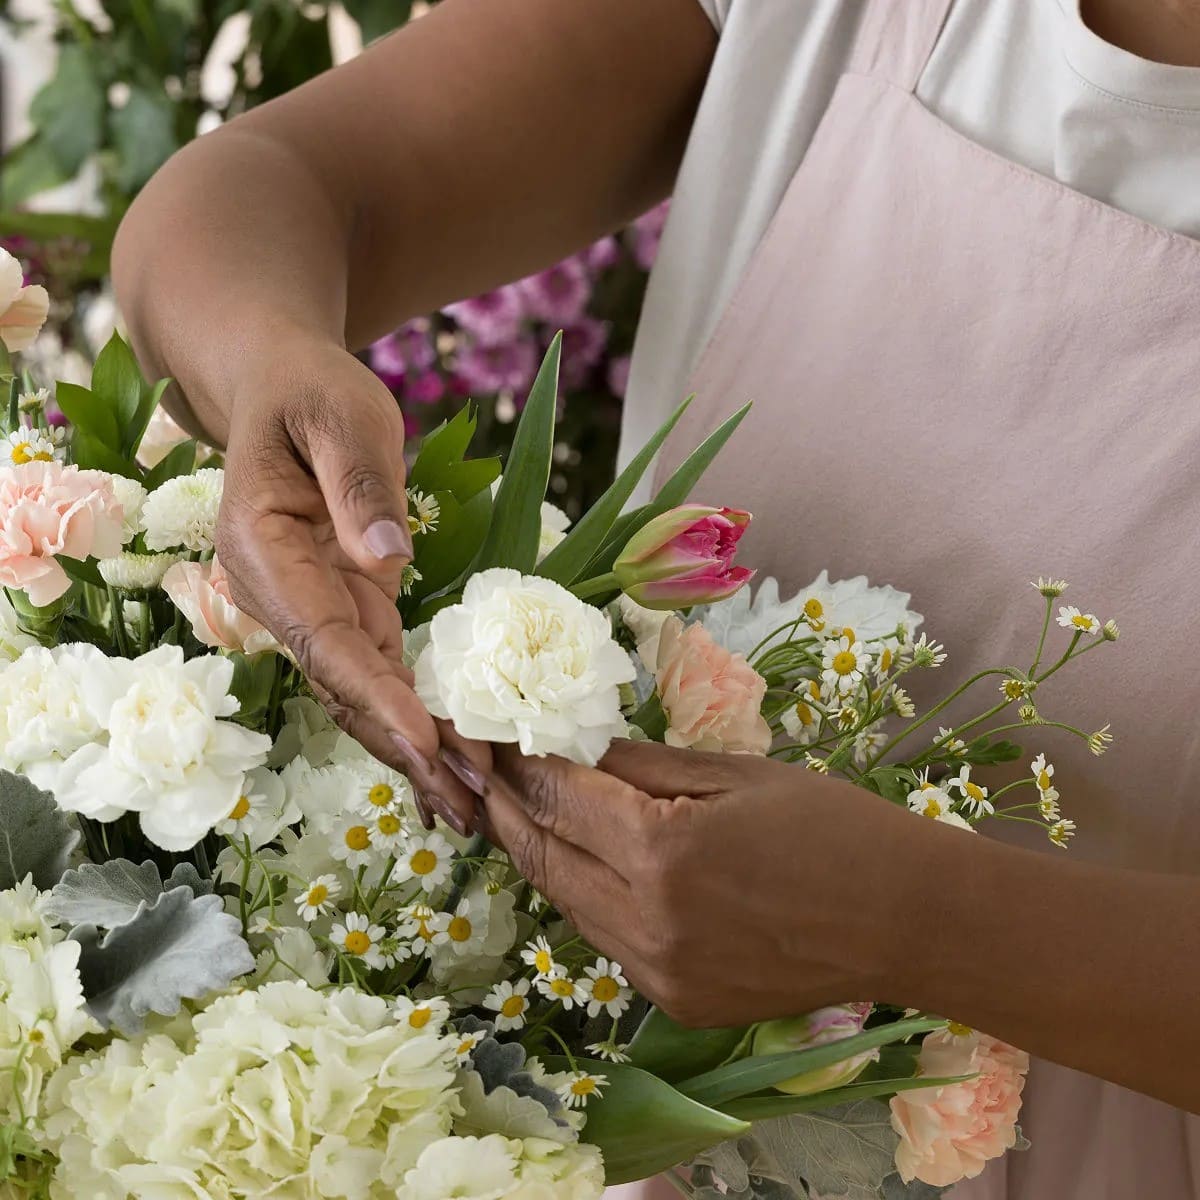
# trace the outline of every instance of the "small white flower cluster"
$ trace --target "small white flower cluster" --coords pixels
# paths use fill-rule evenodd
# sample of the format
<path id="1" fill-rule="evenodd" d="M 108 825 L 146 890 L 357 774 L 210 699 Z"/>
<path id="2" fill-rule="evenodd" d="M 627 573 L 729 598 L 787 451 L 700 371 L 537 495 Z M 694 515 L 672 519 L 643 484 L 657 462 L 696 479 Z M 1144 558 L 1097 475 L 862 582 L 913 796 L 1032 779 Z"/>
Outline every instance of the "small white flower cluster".
<path id="1" fill-rule="evenodd" d="M 216 524 L 223 490 L 224 472 L 222 468 L 202 468 L 193 474 L 178 476 L 163 483 L 147 497 L 141 511 L 141 522 L 147 548 L 152 551 L 182 549 L 197 552 L 213 550 Z"/>
<path id="2" fill-rule="evenodd" d="M 65 457 L 65 439 L 63 430 L 51 427 L 44 429 L 26 425 L 22 425 L 0 440 L 0 464 L 17 466 L 34 461 L 63 461 Z"/>

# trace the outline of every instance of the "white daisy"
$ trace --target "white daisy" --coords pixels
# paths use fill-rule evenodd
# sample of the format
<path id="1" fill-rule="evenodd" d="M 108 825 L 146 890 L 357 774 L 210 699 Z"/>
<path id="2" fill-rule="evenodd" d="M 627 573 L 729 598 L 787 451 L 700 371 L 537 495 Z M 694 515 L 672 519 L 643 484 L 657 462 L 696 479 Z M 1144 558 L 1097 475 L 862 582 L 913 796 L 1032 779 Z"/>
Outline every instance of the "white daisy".
<path id="1" fill-rule="evenodd" d="M 590 992 L 580 981 L 571 978 L 566 968 L 560 965 L 554 967 L 551 974 L 538 978 L 536 982 L 537 990 L 547 998 L 561 1003 L 567 1011 L 577 1005 L 582 1006 L 587 1002 Z"/>
<path id="2" fill-rule="evenodd" d="M 1057 789 L 1051 788 L 1041 792 L 1038 804 L 1039 812 L 1043 819 L 1049 823 L 1059 821 L 1061 814 L 1059 803 L 1059 794 Z"/>
<path id="3" fill-rule="evenodd" d="M 521 979 L 515 983 L 508 981 L 501 981 L 495 985 L 484 1000 L 483 1005 L 497 1014 L 494 1023 L 498 1031 L 510 1031 L 522 1028 L 525 1024 L 530 1001 L 528 995 L 531 984 L 529 979 Z"/>
<path id="4" fill-rule="evenodd" d="M 928 780 L 927 768 L 917 779 L 917 787 L 908 794 L 907 805 L 910 810 L 924 816 L 936 819 L 941 817 L 953 809 L 953 801 L 947 791 Z"/>
<path id="5" fill-rule="evenodd" d="M 1113 736 L 1109 731 L 1110 727 L 1107 723 L 1103 728 L 1091 734 L 1088 738 L 1089 751 L 1094 755 L 1098 757 L 1104 754 L 1113 740 Z"/>
<path id="6" fill-rule="evenodd" d="M 22 465 L 34 461 L 54 461 L 63 457 L 62 440 L 61 434 L 56 436 L 31 427 L 21 426 L 0 440 L 0 464 Z"/>
<path id="7" fill-rule="evenodd" d="M 1094 635 L 1101 631 L 1101 624 L 1095 615 L 1082 613 L 1079 609 L 1073 606 L 1064 606 L 1059 609 L 1057 623 L 1061 626 L 1075 631 Z"/>
<path id="8" fill-rule="evenodd" d="M 470 898 L 464 897 L 458 904 L 453 914 L 445 914 L 448 918 L 446 929 L 449 946 L 456 955 L 466 955 L 475 949 L 486 932 L 486 924 L 479 921 L 475 906 Z"/>
<path id="9" fill-rule="evenodd" d="M 301 918 L 307 922 L 312 922 L 330 910 L 334 901 L 341 893 L 341 885 L 334 875 L 324 874 L 312 880 L 305 889 L 295 899 L 296 908 Z"/>
<path id="10" fill-rule="evenodd" d="M 602 1097 L 602 1089 L 608 1085 L 608 1077 L 584 1072 L 574 1072 L 559 1090 L 560 1097 L 567 1108 L 583 1108 L 592 1097 Z"/>
<path id="11" fill-rule="evenodd" d="M 923 632 L 920 638 L 907 647 L 907 652 L 916 667 L 921 668 L 936 668 L 945 662 L 947 655 L 942 645 L 929 639 Z"/>
<path id="12" fill-rule="evenodd" d="M 438 912 L 427 905 L 415 904 L 404 910 L 402 922 L 396 933 L 401 937 L 411 939 L 413 953 L 419 955 L 426 953 L 431 947 L 444 944 L 449 941 L 448 929 L 450 918 L 448 914 Z"/>
<path id="13" fill-rule="evenodd" d="M 178 476 L 163 483 L 148 496 L 143 506 L 141 516 L 147 549 L 166 550 L 180 547 L 199 552 L 214 549 L 213 539 L 223 489 L 224 473 L 222 468 L 204 468 L 191 475 Z"/>
<path id="14" fill-rule="evenodd" d="M 455 1055 L 461 1061 L 466 1060 L 478 1044 L 487 1036 L 484 1029 L 469 1033 L 458 1034 L 458 1041 L 455 1047 Z"/>
<path id="15" fill-rule="evenodd" d="M 426 892 L 433 893 L 449 876 L 453 867 L 454 847 L 439 833 L 434 832 L 424 836 L 413 837 L 408 840 L 399 856 L 393 877 L 398 883 L 415 878 Z"/>
<path id="16" fill-rule="evenodd" d="M 1031 762 L 1031 770 L 1039 791 L 1044 793 L 1052 789 L 1052 780 L 1055 770 L 1054 765 L 1047 763 L 1044 753 L 1039 755 Z"/>
<path id="17" fill-rule="evenodd" d="M 440 505 L 435 497 L 427 495 L 415 488 L 408 488 L 407 495 L 409 508 L 408 523 L 412 534 L 425 534 L 436 530 L 440 517 Z"/>
<path id="18" fill-rule="evenodd" d="M 897 686 L 893 688 L 891 696 L 892 704 L 897 715 L 905 719 L 912 718 L 915 714 L 915 706 L 911 698 L 903 688 Z"/>
<path id="19" fill-rule="evenodd" d="M 401 579 L 401 594 L 405 596 L 410 595 L 415 584 L 423 580 L 423 574 L 412 564 L 408 562 L 402 570 Z"/>
<path id="20" fill-rule="evenodd" d="M 372 844 L 392 855 L 398 853 L 406 844 L 407 832 L 404 822 L 400 815 L 393 811 L 381 811 L 373 818 L 370 835 Z"/>
<path id="21" fill-rule="evenodd" d="M 587 1010 L 589 1017 L 596 1017 L 603 1010 L 612 1018 L 619 1018 L 628 1008 L 632 998 L 632 991 L 622 973 L 621 964 L 599 956 L 594 965 L 584 968 L 587 979 L 581 981 L 588 998 Z"/>
<path id="22" fill-rule="evenodd" d="M 521 952 L 521 960 L 527 965 L 534 967 L 539 977 L 547 978 L 554 974 L 556 967 L 553 951 L 545 936 L 540 936 L 527 944 Z"/>
<path id="23" fill-rule="evenodd" d="M 855 736 L 853 748 L 853 754 L 856 765 L 866 766 L 887 743 L 887 733 L 871 728 L 859 731 Z"/>
<path id="24" fill-rule="evenodd" d="M 965 750 L 965 743 L 959 738 L 955 736 L 952 728 L 939 727 L 937 735 L 933 738 L 933 742 L 948 756 L 957 756 Z"/>
<path id="25" fill-rule="evenodd" d="M 1066 580 L 1039 577 L 1037 581 L 1030 584 L 1046 598 L 1056 598 L 1064 592 L 1069 585 Z"/>
<path id="26" fill-rule="evenodd" d="M 808 698 L 800 698 L 793 704 L 789 704 L 780 715 L 780 723 L 787 734 L 795 743 L 804 744 L 812 740 L 817 734 L 821 718 L 820 712 L 813 707 Z"/>
<path id="27" fill-rule="evenodd" d="M 379 948 L 379 944 L 385 937 L 384 927 L 371 924 L 369 917 L 363 914 L 352 912 L 345 915 L 344 923 L 334 923 L 329 938 L 338 951 L 361 961 L 370 968 L 382 968 L 385 964 L 385 959 Z"/>
<path id="28" fill-rule="evenodd" d="M 994 813 L 994 806 L 988 798 L 988 789 L 973 782 L 970 778 L 971 766 L 967 764 L 962 766 L 958 775 L 947 782 L 947 789 L 957 789 L 962 797 L 964 804 L 973 816 L 990 815 Z"/>
<path id="29" fill-rule="evenodd" d="M 405 997 L 397 997 L 393 1007 L 393 1017 L 400 1024 L 418 1032 L 429 1027 L 439 1028 L 449 1019 L 450 1009 L 448 1002 L 440 997 L 418 1000 Z"/>
<path id="30" fill-rule="evenodd" d="M 51 394 L 48 388 L 43 388 L 21 393 L 18 398 L 18 407 L 21 412 L 38 412 L 44 410 L 51 399 Z"/>
<path id="31" fill-rule="evenodd" d="M 330 853 L 333 858 L 344 863 L 351 868 L 369 865 L 377 856 L 372 841 L 372 832 L 365 819 L 355 814 L 349 814 L 334 823 L 328 835 Z"/>
<path id="32" fill-rule="evenodd" d="M 405 777 L 371 758 L 354 764 L 354 786 L 348 797 L 349 804 L 357 811 L 368 817 L 374 817 L 383 812 L 394 812 L 400 809 L 404 801 L 411 796 L 411 786 Z"/>
<path id="33" fill-rule="evenodd" d="M 827 695 L 847 695 L 860 685 L 866 672 L 870 669 L 872 660 L 862 643 L 845 636 L 826 641 L 823 652 L 822 667 L 822 681 Z"/>
<path id="34" fill-rule="evenodd" d="M 618 1044 L 611 1039 L 607 1041 L 589 1044 L 585 1047 L 592 1055 L 603 1060 L 619 1064 L 629 1063 L 631 1059 L 627 1052 L 628 1046 L 624 1044 Z"/>
<path id="35" fill-rule="evenodd" d="M 1075 822 L 1068 819 L 1060 819 L 1048 829 L 1048 838 L 1054 845 L 1065 849 L 1069 840 L 1074 836 L 1076 828 Z"/>

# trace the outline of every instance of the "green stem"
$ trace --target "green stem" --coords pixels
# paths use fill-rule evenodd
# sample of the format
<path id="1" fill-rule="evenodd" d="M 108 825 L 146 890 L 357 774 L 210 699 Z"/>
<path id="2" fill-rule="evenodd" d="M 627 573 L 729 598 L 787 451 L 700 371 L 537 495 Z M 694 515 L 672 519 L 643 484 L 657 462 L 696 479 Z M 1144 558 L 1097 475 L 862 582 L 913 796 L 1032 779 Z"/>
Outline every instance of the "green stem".
<path id="1" fill-rule="evenodd" d="M 664 1177 L 671 1183 L 680 1194 L 686 1197 L 693 1197 L 697 1194 L 695 1190 L 675 1169 L 671 1169 L 666 1172 Z"/>
<path id="2" fill-rule="evenodd" d="M 120 657 L 130 658 L 128 637 L 124 622 L 123 602 L 117 590 L 111 585 L 107 585 L 107 591 L 110 608 L 110 615 L 113 639 Z"/>
<path id="3" fill-rule="evenodd" d="M 579 599 L 586 600 L 594 596 L 606 594 L 618 588 L 615 574 L 610 572 L 592 579 L 583 581 L 574 585 L 570 589 Z"/>
<path id="4" fill-rule="evenodd" d="M 150 602 L 148 598 L 142 601 L 139 623 L 139 640 L 141 653 L 148 653 L 151 648 L 153 637 L 152 615 Z"/>
<path id="5" fill-rule="evenodd" d="M 1054 597 L 1046 597 L 1045 611 L 1043 623 L 1033 663 L 1028 673 L 1032 679 L 1040 663 L 1049 626 L 1053 605 Z"/>

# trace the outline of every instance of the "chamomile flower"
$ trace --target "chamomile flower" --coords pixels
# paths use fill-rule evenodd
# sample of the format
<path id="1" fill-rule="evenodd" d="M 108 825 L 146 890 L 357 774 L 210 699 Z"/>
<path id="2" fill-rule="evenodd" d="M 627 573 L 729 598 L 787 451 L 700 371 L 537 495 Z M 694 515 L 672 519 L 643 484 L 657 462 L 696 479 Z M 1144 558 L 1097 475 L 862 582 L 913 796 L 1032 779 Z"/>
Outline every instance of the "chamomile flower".
<path id="1" fill-rule="evenodd" d="M 1069 586 L 1067 581 L 1039 577 L 1037 581 L 1030 584 L 1046 598 L 1055 598 L 1061 595 Z"/>
<path id="2" fill-rule="evenodd" d="M 564 967 L 556 965 L 548 976 L 539 977 L 536 981 L 537 990 L 547 998 L 561 1003 L 567 1011 L 577 1005 L 582 1006 L 587 1002 L 590 993 L 581 982 L 572 978 Z"/>
<path id="3" fill-rule="evenodd" d="M 427 893 L 432 893 L 449 877 L 453 864 L 454 850 L 451 844 L 439 833 L 434 832 L 424 836 L 415 836 L 407 840 L 394 871 L 393 877 L 398 883 L 415 878 Z"/>
<path id="4" fill-rule="evenodd" d="M 1091 614 L 1082 613 L 1079 609 L 1073 606 L 1064 606 L 1059 609 L 1057 623 L 1062 627 L 1076 631 L 1094 635 L 1100 632 L 1102 627 L 1098 618 Z"/>
<path id="5" fill-rule="evenodd" d="M 619 1018 L 628 1008 L 632 998 L 632 992 L 623 974 L 620 964 L 600 956 L 593 965 L 585 968 L 586 979 L 580 981 L 588 998 L 587 1010 L 589 1017 L 596 1017 L 603 1011 L 613 1018 Z"/>
<path id="6" fill-rule="evenodd" d="M 547 978 L 553 975 L 556 968 L 556 964 L 553 951 L 545 936 L 540 936 L 527 944 L 521 952 L 521 960 L 526 964 L 534 967 L 539 977 Z"/>
<path id="7" fill-rule="evenodd" d="M 462 1062 L 468 1059 L 477 1045 L 487 1037 L 486 1030 L 479 1030 L 469 1033 L 462 1033 L 458 1035 L 458 1040 L 454 1051 L 457 1059 Z"/>
<path id="8" fill-rule="evenodd" d="M 371 924 L 368 915 L 352 912 L 345 915 L 344 923 L 335 923 L 331 928 L 330 939 L 335 948 L 341 953 L 362 961 L 368 968 L 380 968 L 386 964 L 379 947 L 385 936 L 384 927 Z"/>
<path id="9" fill-rule="evenodd" d="M 371 829 L 366 823 L 365 819 L 355 814 L 348 814 L 335 823 L 329 835 L 330 854 L 335 859 L 344 863 L 351 868 L 368 865 L 375 860 L 377 853 L 373 845 Z"/>
<path id="10" fill-rule="evenodd" d="M 963 804 L 973 816 L 990 815 L 995 811 L 994 806 L 988 798 L 988 789 L 973 782 L 970 778 L 971 766 L 968 764 L 963 766 L 957 776 L 948 781 L 947 789 L 957 789 L 961 796 Z"/>
<path id="11" fill-rule="evenodd" d="M 886 733 L 872 729 L 865 729 L 860 731 L 855 735 L 853 747 L 853 754 L 856 765 L 865 766 L 886 744 L 888 740 Z"/>
<path id="12" fill-rule="evenodd" d="M 35 428 L 20 426 L 0 442 L 0 463 L 17 466 L 36 461 L 50 462 L 62 458 L 61 436 L 56 437 Z"/>
<path id="13" fill-rule="evenodd" d="M 1048 829 L 1048 838 L 1054 845 L 1065 849 L 1070 839 L 1074 836 L 1076 828 L 1075 822 L 1068 819 L 1060 819 Z"/>
<path id="14" fill-rule="evenodd" d="M 448 925 L 451 919 L 448 914 L 438 912 L 425 904 L 414 904 L 404 910 L 402 922 L 396 933 L 401 937 L 411 939 L 414 954 L 423 955 L 432 947 L 444 944 L 449 941 Z"/>
<path id="15" fill-rule="evenodd" d="M 952 810 L 953 801 L 948 792 L 928 779 L 928 769 L 917 778 L 917 787 L 910 792 L 907 798 L 907 805 L 910 810 L 924 816 L 939 819 Z"/>
<path id="16" fill-rule="evenodd" d="M 408 520 L 410 531 L 414 534 L 424 534 L 436 530 L 440 517 L 440 505 L 435 497 L 427 495 L 415 488 L 408 488 L 407 493 L 409 509 Z"/>
<path id="17" fill-rule="evenodd" d="M 816 735 L 821 717 L 820 713 L 814 709 L 807 699 L 801 698 L 783 710 L 779 718 L 784 730 L 791 739 L 802 744 L 810 740 Z"/>
<path id="18" fill-rule="evenodd" d="M 456 955 L 464 955 L 473 951 L 487 930 L 475 920 L 475 908 L 470 898 L 464 897 L 457 906 L 453 915 L 449 915 L 446 930 L 449 945 Z"/>
<path id="19" fill-rule="evenodd" d="M 823 652 L 822 667 L 822 681 L 826 694 L 832 696 L 845 695 L 853 691 L 862 683 L 865 673 L 870 670 L 872 659 L 861 642 L 854 641 L 851 637 L 843 636 L 826 641 Z"/>
<path id="20" fill-rule="evenodd" d="M 410 595 L 415 584 L 423 580 L 423 575 L 413 564 L 409 563 L 404 566 L 401 576 L 401 594 L 405 596 Z"/>
<path id="21" fill-rule="evenodd" d="M 1005 679 L 999 686 L 999 690 L 1006 700 L 1010 702 L 1018 702 L 1026 698 L 1032 690 L 1032 686 L 1029 681 L 1011 677 Z"/>
<path id="22" fill-rule="evenodd" d="M 879 654 L 875 667 L 876 680 L 882 681 L 888 676 L 895 665 L 897 660 L 897 656 L 891 645 L 884 645 Z"/>
<path id="23" fill-rule="evenodd" d="M 939 727 L 937 735 L 933 738 L 933 742 L 948 756 L 957 756 L 964 752 L 966 747 L 962 739 L 955 736 L 953 728 Z"/>
<path id="24" fill-rule="evenodd" d="M 380 763 L 372 761 L 362 765 L 361 770 L 355 772 L 354 789 L 349 798 L 349 805 L 362 815 L 373 818 L 384 812 L 397 812 L 410 793 L 411 787 L 403 776 Z"/>
<path id="25" fill-rule="evenodd" d="M 892 705 L 897 715 L 906 720 L 915 716 L 915 706 L 911 698 L 902 687 L 894 687 L 891 694 Z"/>
<path id="26" fill-rule="evenodd" d="M 924 632 L 919 639 L 911 644 L 908 651 L 915 666 L 919 668 L 937 668 L 945 662 L 947 655 L 942 644 L 930 640 Z"/>
<path id="27" fill-rule="evenodd" d="M 805 600 L 802 611 L 803 619 L 814 632 L 822 632 L 825 628 L 825 610 L 821 600 L 814 595 Z"/>
<path id="28" fill-rule="evenodd" d="M 1020 720 L 1026 724 L 1034 725 L 1042 723 L 1042 719 L 1035 705 L 1031 703 L 1027 703 L 1020 706 L 1018 710 L 1018 716 Z"/>
<path id="29" fill-rule="evenodd" d="M 827 774 L 829 770 L 827 761 L 810 752 L 806 752 L 804 760 L 806 768 L 814 771 L 820 774 Z"/>
<path id="30" fill-rule="evenodd" d="M 407 997 L 397 997 L 393 1007 L 393 1016 L 397 1023 L 414 1031 L 419 1032 L 430 1026 L 440 1027 L 448 1020 L 450 1013 L 449 1003 L 441 997 L 437 997 L 418 1001 Z"/>
<path id="31" fill-rule="evenodd" d="M 395 854 L 403 848 L 406 842 L 407 832 L 401 816 L 393 811 L 381 811 L 374 817 L 370 834 L 373 845 L 390 854 Z"/>
<path id="32" fill-rule="evenodd" d="M 592 1097 L 601 1098 L 603 1088 L 607 1086 L 608 1080 L 606 1076 L 575 1071 L 559 1089 L 559 1096 L 568 1108 L 583 1108 Z"/>
<path id="33" fill-rule="evenodd" d="M 341 894 L 341 884 L 333 874 L 323 874 L 312 880 L 304 891 L 296 897 L 295 902 L 298 913 L 305 922 L 312 922 L 330 910 L 333 903 Z"/>
<path id="34" fill-rule="evenodd" d="M 1089 751 L 1094 755 L 1098 757 L 1104 754 L 1113 740 L 1113 736 L 1109 731 L 1110 726 L 1106 724 L 1103 728 L 1091 734 L 1088 738 Z"/>
<path id="35" fill-rule="evenodd" d="M 51 399 L 51 394 L 48 388 L 39 388 L 34 390 L 21 393 L 18 398 L 18 407 L 21 412 L 38 412 L 44 410 Z"/>
<path id="36" fill-rule="evenodd" d="M 497 1013 L 494 1022 L 497 1030 L 502 1032 L 521 1029 L 526 1024 L 526 1016 L 530 1003 L 528 994 L 531 984 L 530 979 L 522 979 L 514 983 L 510 981 L 501 981 L 494 986 L 484 1000 L 483 1006 Z"/>
<path id="37" fill-rule="evenodd" d="M 1057 822 L 1061 816 L 1061 812 L 1059 804 L 1059 794 L 1056 789 L 1051 788 L 1040 793 L 1038 804 L 1039 812 L 1043 819 L 1049 823 Z"/>
<path id="38" fill-rule="evenodd" d="M 1115 620 L 1110 619 L 1105 623 L 1101 632 L 1104 640 L 1113 642 L 1117 641 L 1120 635 L 1119 626 Z"/>
<path id="39" fill-rule="evenodd" d="M 593 1056 L 612 1063 L 621 1064 L 629 1063 L 631 1059 L 627 1052 L 628 1046 L 624 1044 L 618 1044 L 612 1039 L 608 1041 L 590 1044 L 585 1047 Z"/>
<path id="40" fill-rule="evenodd" d="M 1037 786 L 1040 792 L 1044 793 L 1052 789 L 1052 779 L 1055 772 L 1054 766 L 1047 762 L 1044 753 L 1039 755 L 1031 762 L 1031 770 Z"/>

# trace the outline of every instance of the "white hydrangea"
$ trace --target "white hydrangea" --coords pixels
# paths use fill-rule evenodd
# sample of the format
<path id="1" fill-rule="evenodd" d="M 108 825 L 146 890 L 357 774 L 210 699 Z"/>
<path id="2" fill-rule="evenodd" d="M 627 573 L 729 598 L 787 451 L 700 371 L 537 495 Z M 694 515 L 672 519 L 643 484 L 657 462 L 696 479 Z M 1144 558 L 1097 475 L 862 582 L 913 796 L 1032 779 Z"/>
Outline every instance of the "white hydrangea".
<path id="1" fill-rule="evenodd" d="M 434 716 L 451 719 L 459 733 L 468 738 L 518 744 L 523 754 L 556 754 L 593 766 L 626 727 L 621 714 L 620 685 L 633 681 L 636 673 L 631 659 L 613 639 L 608 617 L 554 582 L 500 567 L 476 574 L 467 583 L 462 602 L 439 611 L 430 624 L 429 640 L 416 663 L 416 691 Z"/>
<path id="2" fill-rule="evenodd" d="M 141 519 L 147 548 L 157 552 L 181 547 L 193 551 L 206 551 L 214 548 L 214 535 L 223 488 L 224 472 L 222 468 L 204 468 L 191 475 L 178 476 L 163 483 L 147 497 L 142 508 Z"/>
<path id="3" fill-rule="evenodd" d="M 173 1022 L 166 1032 L 111 1043 L 106 1049 L 80 1056 L 54 1077 L 47 1098 L 46 1145 L 60 1157 L 54 1193 L 63 1197 L 190 1196 L 293 1196 L 309 1200 L 390 1200 L 427 1147 L 448 1137 L 457 1107 L 453 1042 L 434 1021 L 420 1029 L 394 1020 L 388 1001 L 349 989 L 317 991 L 298 981 L 281 981 L 220 998 L 187 1023 Z"/>
<path id="4" fill-rule="evenodd" d="M 4 590 L 0 588 L 0 670 L 5 662 L 12 662 L 26 650 L 38 644 L 37 639 L 21 628 L 18 615 Z"/>
<path id="5" fill-rule="evenodd" d="M 98 569 L 105 583 L 123 592 L 142 592 L 158 589 L 167 570 L 182 558 L 179 552 L 171 553 L 141 554 L 126 551 L 116 557 L 98 560 Z"/>
<path id="6" fill-rule="evenodd" d="M 225 719 L 237 712 L 237 700 L 229 694 L 233 673 L 233 661 L 219 656 L 198 657 L 186 662 L 179 646 L 162 646 L 137 659 L 102 658 L 91 664 L 78 684 L 92 736 L 54 770 L 50 785 L 61 808 L 107 822 L 126 812 L 138 812 L 143 833 L 158 846 L 173 851 L 188 850 L 234 809 L 243 793 L 244 774 L 264 762 L 271 740 Z"/>
<path id="7" fill-rule="evenodd" d="M 114 474 L 109 476 L 116 499 L 122 508 L 122 543 L 126 545 L 141 531 L 141 513 L 148 494 L 143 485 L 139 482 L 124 476 Z"/>

